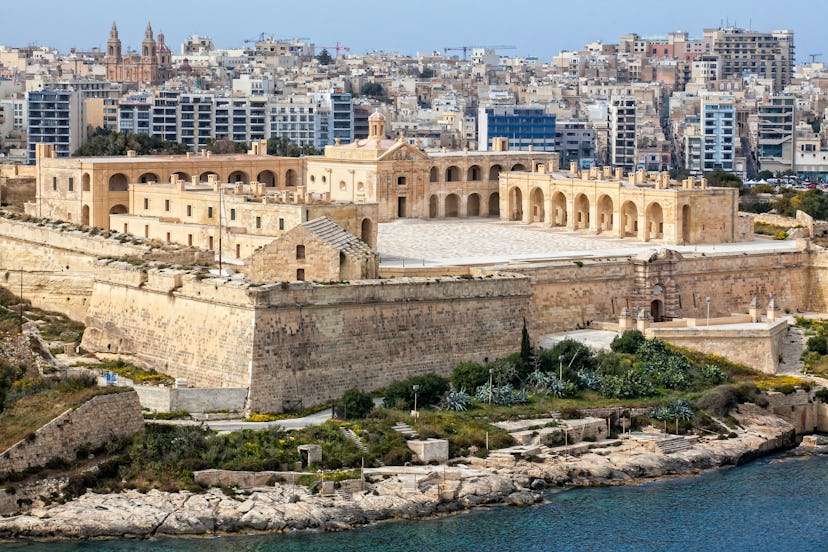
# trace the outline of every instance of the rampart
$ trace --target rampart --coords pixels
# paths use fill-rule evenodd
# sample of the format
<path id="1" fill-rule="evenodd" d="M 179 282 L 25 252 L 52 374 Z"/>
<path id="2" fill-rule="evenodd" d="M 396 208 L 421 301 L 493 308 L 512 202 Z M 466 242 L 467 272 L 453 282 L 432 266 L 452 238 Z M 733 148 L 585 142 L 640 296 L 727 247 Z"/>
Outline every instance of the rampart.
<path id="1" fill-rule="evenodd" d="M 137 394 L 132 391 L 96 396 L 74 409 L 68 410 L 30 435 L 0 454 L 0 474 L 20 472 L 32 467 L 44 466 L 51 460 L 58 458 L 68 462 L 75 461 L 78 452 L 82 447 L 94 449 L 106 443 L 132 434 L 142 429 L 144 422 Z"/>

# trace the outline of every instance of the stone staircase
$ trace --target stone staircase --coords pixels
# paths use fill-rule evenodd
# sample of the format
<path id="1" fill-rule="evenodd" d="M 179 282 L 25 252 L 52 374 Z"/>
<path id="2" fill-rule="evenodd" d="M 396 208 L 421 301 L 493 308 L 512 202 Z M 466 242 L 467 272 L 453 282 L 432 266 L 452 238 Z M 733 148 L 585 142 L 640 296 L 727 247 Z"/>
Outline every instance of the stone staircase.
<path id="1" fill-rule="evenodd" d="M 357 447 L 361 451 L 366 453 L 368 452 L 368 448 L 358 435 L 350 428 L 346 428 L 340 427 L 339 429 L 341 434 L 346 438 L 353 442 Z"/>
<path id="2" fill-rule="evenodd" d="M 654 440 L 655 447 L 664 454 L 672 454 L 686 451 L 692 448 L 693 444 L 698 441 L 698 437 L 692 437 L 688 438 L 678 436 L 662 439 Z"/>
<path id="3" fill-rule="evenodd" d="M 418 433 L 412 428 L 407 424 L 403 422 L 396 422 L 392 427 L 393 430 L 403 435 L 407 439 L 414 439 L 418 437 Z"/>
<path id="4" fill-rule="evenodd" d="M 806 338 L 803 328 L 796 326 L 789 326 L 787 334 L 784 337 L 781 351 L 782 359 L 779 365 L 778 372 L 785 374 L 796 374 L 800 373 L 804 365 L 801 359 L 802 354 L 805 348 Z"/>

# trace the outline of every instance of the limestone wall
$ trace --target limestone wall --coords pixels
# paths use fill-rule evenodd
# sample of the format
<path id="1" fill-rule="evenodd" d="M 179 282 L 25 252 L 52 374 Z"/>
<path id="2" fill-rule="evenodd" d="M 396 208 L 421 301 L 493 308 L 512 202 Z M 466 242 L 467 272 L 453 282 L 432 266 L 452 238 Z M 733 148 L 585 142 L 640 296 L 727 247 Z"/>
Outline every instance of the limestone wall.
<path id="1" fill-rule="evenodd" d="M 142 429 L 144 423 L 137 394 L 133 391 L 97 396 L 74 409 L 67 411 L 5 451 L 0 456 L 0 473 L 20 472 L 32 467 L 43 466 L 55 457 L 71 462 L 76 459 L 77 451 L 82 447 L 93 449 L 112 441 L 132 434 Z"/>
<path id="2" fill-rule="evenodd" d="M 818 405 L 822 406 L 820 402 L 814 399 L 811 392 L 800 390 L 787 395 L 777 392 L 768 392 L 769 409 L 776 415 L 786 420 L 792 424 L 798 434 L 811 433 L 819 428 L 818 422 L 819 418 Z"/>
<path id="3" fill-rule="evenodd" d="M 157 412 L 171 412 L 182 411 L 198 413 L 226 410 L 239 412 L 245 410 L 248 388 L 174 388 L 143 385 L 133 387 L 140 398 L 142 407 Z"/>

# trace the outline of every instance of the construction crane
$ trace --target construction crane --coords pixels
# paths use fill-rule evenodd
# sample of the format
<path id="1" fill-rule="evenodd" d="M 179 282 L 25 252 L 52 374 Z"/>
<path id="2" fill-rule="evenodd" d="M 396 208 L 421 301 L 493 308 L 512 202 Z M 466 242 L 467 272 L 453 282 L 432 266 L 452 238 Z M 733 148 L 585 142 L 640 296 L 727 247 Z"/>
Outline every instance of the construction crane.
<path id="1" fill-rule="evenodd" d="M 500 50 L 507 49 L 516 49 L 515 45 L 507 45 L 485 46 L 477 46 L 463 45 L 465 46 L 451 47 L 445 47 L 443 52 L 458 51 L 462 51 L 463 55 L 463 60 L 466 60 L 468 51 L 479 48 L 480 49 Z"/>
<path id="2" fill-rule="evenodd" d="M 811 57 L 811 62 L 812 64 L 815 63 L 817 57 L 821 57 L 824 55 L 821 53 L 814 53 L 812 54 L 808 54 L 809 57 Z"/>
<path id="3" fill-rule="evenodd" d="M 337 41 L 335 46 L 317 46 L 315 47 L 330 51 L 335 51 L 335 55 L 334 57 L 338 56 L 340 51 L 350 51 L 350 47 L 343 46 Z"/>
<path id="4" fill-rule="evenodd" d="M 257 37 L 252 38 L 248 39 L 245 39 L 243 42 L 247 44 L 251 43 L 260 42 L 264 41 L 268 36 L 267 32 L 263 32 Z"/>

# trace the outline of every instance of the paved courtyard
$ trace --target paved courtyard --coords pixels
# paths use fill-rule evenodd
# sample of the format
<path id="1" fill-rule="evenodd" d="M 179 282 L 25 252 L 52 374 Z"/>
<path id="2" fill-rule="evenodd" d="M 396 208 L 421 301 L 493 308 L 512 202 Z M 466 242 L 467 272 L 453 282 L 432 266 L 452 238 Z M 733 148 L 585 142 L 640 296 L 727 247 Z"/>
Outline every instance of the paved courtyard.
<path id="1" fill-rule="evenodd" d="M 796 244 L 790 241 L 756 240 L 747 243 L 694 246 L 664 246 L 655 242 L 645 243 L 529 225 L 492 219 L 474 220 L 466 219 L 438 220 L 400 219 L 392 222 L 380 224 L 378 230 L 378 246 L 381 256 L 381 265 L 386 267 L 463 265 L 497 263 L 564 258 L 602 257 L 634 255 L 641 251 L 662 247 L 669 247 L 685 253 L 702 252 L 709 254 L 719 252 L 793 250 Z"/>

